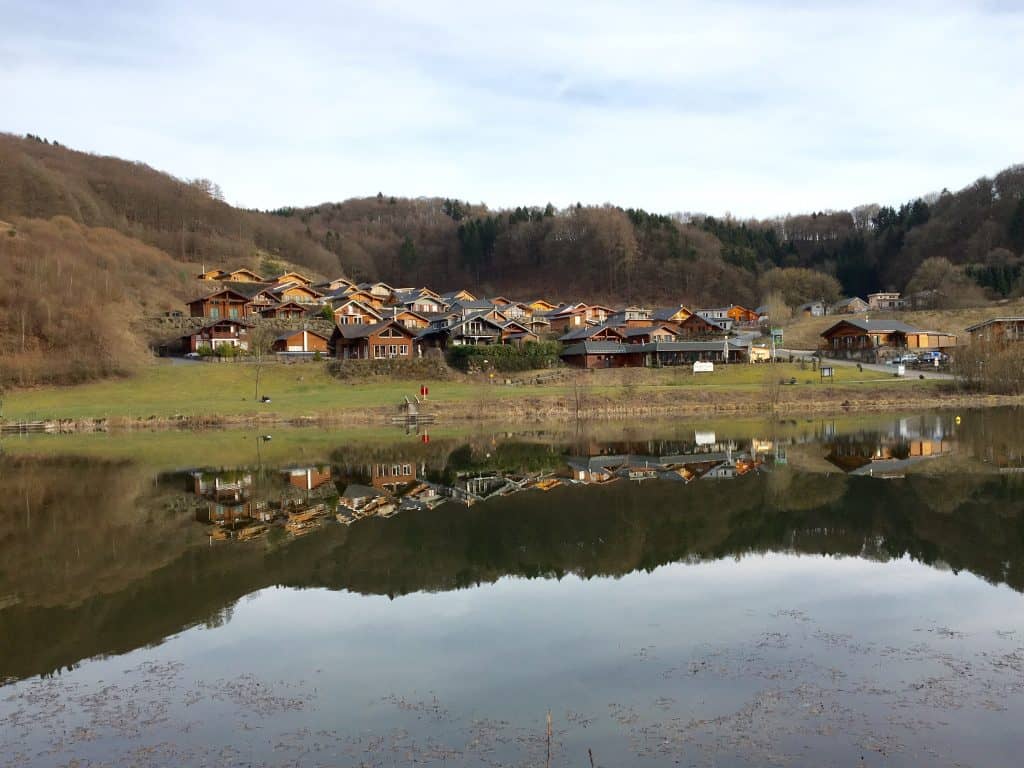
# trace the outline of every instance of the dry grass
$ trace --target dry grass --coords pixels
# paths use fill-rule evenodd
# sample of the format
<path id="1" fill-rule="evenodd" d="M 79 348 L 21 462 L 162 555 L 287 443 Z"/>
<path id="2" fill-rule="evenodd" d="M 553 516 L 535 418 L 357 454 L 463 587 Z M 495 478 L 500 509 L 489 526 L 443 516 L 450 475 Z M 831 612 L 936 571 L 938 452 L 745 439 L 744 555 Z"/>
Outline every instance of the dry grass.
<path id="1" fill-rule="evenodd" d="M 963 340 L 967 327 L 988 318 L 1009 315 L 1024 315 L 1024 300 L 1018 300 L 979 307 L 939 310 L 925 310 L 894 313 L 873 312 L 868 315 L 873 319 L 894 319 L 925 330 L 935 330 L 954 333 Z M 821 332 L 842 319 L 863 318 L 863 315 L 837 315 L 815 318 L 796 318 L 784 324 L 784 347 L 796 349 L 815 349 L 819 345 Z"/>

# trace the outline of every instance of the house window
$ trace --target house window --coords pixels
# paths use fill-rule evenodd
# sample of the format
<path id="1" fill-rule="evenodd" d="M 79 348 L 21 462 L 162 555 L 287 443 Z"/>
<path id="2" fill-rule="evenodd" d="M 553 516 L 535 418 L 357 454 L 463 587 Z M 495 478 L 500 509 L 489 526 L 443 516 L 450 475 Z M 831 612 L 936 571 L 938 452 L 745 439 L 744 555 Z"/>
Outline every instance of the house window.
<path id="1" fill-rule="evenodd" d="M 239 309 L 236 307 L 229 307 L 229 317 L 233 319 L 239 319 Z"/>
<path id="2" fill-rule="evenodd" d="M 401 357 L 402 356 L 408 356 L 408 353 L 409 349 L 408 345 L 402 344 L 399 348 Z"/>
<path id="3" fill-rule="evenodd" d="M 218 307 L 214 306 L 210 306 L 210 317 L 214 319 L 219 319 L 220 315 L 220 311 Z"/>
<path id="4" fill-rule="evenodd" d="M 388 356 L 392 358 L 398 356 L 398 345 L 391 344 L 388 348 Z"/>
<path id="5" fill-rule="evenodd" d="M 384 345 L 374 345 L 374 359 L 383 359 L 385 356 L 385 351 L 386 349 Z"/>

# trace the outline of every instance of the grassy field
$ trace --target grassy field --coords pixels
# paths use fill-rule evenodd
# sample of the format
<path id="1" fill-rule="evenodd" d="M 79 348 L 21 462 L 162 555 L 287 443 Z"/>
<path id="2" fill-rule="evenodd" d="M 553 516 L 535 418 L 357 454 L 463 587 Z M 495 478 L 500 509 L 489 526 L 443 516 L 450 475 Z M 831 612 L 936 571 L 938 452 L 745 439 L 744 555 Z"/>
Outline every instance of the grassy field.
<path id="1" fill-rule="evenodd" d="M 342 382 L 328 375 L 320 364 L 265 366 L 260 391 L 272 398 L 272 404 L 257 403 L 254 398 L 254 372 L 250 366 L 195 363 L 174 365 L 161 362 L 133 377 L 70 387 L 39 388 L 8 393 L 4 401 L 3 418 L 10 420 L 109 418 L 138 419 L 176 417 L 243 417 L 257 415 L 281 418 L 322 417 L 369 409 L 396 408 L 405 396 L 416 394 L 421 383 L 429 385 L 432 403 L 486 403 L 506 399 L 547 397 L 564 398 L 574 395 L 574 384 L 569 381 L 554 384 L 509 386 L 489 383 L 483 378 L 459 377 L 449 381 L 414 382 L 374 379 L 364 383 Z M 589 394 L 632 399 L 645 392 L 682 391 L 736 392 L 740 396 L 764 389 L 766 379 L 797 378 L 798 385 L 823 387 L 817 372 L 794 365 L 760 366 L 736 364 L 718 367 L 714 373 L 693 375 L 688 368 L 607 370 L 578 374 L 579 385 Z M 830 386 L 840 390 L 848 385 L 863 389 L 877 384 L 892 385 L 893 380 L 872 372 L 839 367 Z M 930 382 L 906 383 L 910 386 L 924 386 Z"/>
<path id="2" fill-rule="evenodd" d="M 965 329 L 969 326 L 991 317 L 1024 315 L 1024 299 L 998 305 L 960 309 L 911 311 L 895 313 L 869 313 L 870 319 L 895 319 L 920 329 L 952 332 L 962 339 L 966 336 Z M 863 315 L 841 315 L 813 318 L 797 318 L 782 324 L 784 331 L 784 346 L 793 349 L 816 349 L 821 340 L 820 333 L 845 317 L 863 319 Z"/>

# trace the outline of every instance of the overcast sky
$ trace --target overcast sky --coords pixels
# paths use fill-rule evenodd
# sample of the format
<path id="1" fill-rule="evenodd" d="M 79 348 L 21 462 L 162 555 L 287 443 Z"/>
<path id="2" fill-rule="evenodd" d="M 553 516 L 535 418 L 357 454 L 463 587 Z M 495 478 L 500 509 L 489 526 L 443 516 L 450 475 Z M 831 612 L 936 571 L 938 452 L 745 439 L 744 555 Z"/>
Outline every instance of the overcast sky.
<path id="1" fill-rule="evenodd" d="M 96 2 L 0 0 L 0 131 L 39 134 L 76 148 L 138 160 L 181 177 L 205 176 L 217 181 L 234 204 L 261 208 L 315 203 L 375 194 L 448 196 L 498 206 L 611 202 L 665 212 L 690 211 L 755 216 L 899 201 L 943 187 L 955 189 L 1024 159 L 1024 0 L 888 2 L 727 2 L 559 0 L 472 3 L 449 0 L 376 0 L 372 2 Z"/>

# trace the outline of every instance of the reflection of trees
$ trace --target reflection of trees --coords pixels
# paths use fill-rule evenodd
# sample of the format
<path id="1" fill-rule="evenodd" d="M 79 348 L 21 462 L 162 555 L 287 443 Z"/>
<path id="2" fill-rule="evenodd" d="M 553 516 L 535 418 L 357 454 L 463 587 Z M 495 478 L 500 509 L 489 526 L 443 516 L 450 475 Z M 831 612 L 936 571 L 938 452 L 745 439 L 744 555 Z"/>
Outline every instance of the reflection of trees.
<path id="1" fill-rule="evenodd" d="M 619 483 L 520 493 L 468 507 L 448 503 L 430 511 L 404 511 L 393 519 L 366 519 L 349 527 L 331 526 L 297 540 L 272 537 L 251 544 L 210 547 L 182 504 L 179 483 L 152 484 L 147 474 L 130 465 L 62 460 L 34 461 L 0 461 L 0 597 L 16 596 L 0 612 L 0 676 L 45 672 L 90 655 L 126 651 L 199 623 L 217 624 L 236 599 L 266 586 L 323 587 L 389 595 L 460 588 L 510 575 L 532 578 L 574 573 L 582 577 L 615 576 L 674 562 L 689 562 L 767 552 L 842 555 L 881 560 L 909 556 L 925 563 L 945 564 L 1024 591 L 1024 481 L 1016 476 L 942 475 L 886 481 L 842 475 L 812 475 L 781 467 L 770 473 L 725 481 Z M 22 506 L 26 494 L 35 516 L 26 526 Z M 378 460 L 391 461 L 395 455 L 380 451 Z M 264 482 L 280 482 L 269 469 Z M 522 458 L 518 447 L 505 456 Z"/>
<path id="2" fill-rule="evenodd" d="M 191 542 L 204 538 L 188 514 L 176 513 L 174 501 L 181 501 L 180 486 L 170 489 L 154 487 L 149 476 L 130 463 L 101 462 L 79 459 L 30 460 L 0 458 L 0 595 L 16 595 L 17 601 L 43 605 L 74 605 L 101 592 L 114 591 L 177 558 Z"/>

